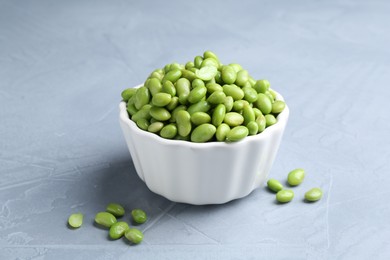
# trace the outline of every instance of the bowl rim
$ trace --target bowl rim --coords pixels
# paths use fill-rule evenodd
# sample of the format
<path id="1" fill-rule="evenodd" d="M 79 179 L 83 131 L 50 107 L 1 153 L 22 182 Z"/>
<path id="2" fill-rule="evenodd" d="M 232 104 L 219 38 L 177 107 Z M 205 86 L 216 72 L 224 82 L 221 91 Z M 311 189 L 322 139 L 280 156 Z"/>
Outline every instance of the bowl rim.
<path id="1" fill-rule="evenodd" d="M 276 117 L 278 122 L 273 125 L 268 127 L 262 132 L 255 135 L 248 136 L 241 140 L 236 142 L 222 142 L 218 141 L 201 143 L 197 143 L 189 141 L 183 140 L 167 139 L 163 138 L 156 134 L 141 129 L 137 126 L 135 122 L 131 120 L 128 114 L 126 102 L 122 100 L 119 105 L 120 119 L 125 124 L 133 131 L 142 136 L 146 138 L 150 138 L 158 143 L 165 145 L 174 146 L 187 146 L 191 148 L 202 149 L 208 149 L 211 147 L 233 147 L 237 145 L 242 145 L 243 143 L 254 142 L 258 142 L 266 139 L 270 137 L 274 131 L 283 130 L 288 119 L 289 113 L 289 109 L 286 103 L 284 110 Z M 276 94 L 276 100 L 284 101 L 284 97 L 274 90 L 273 90 Z M 143 86 L 143 84 L 140 84 L 132 88 L 137 88 Z"/>

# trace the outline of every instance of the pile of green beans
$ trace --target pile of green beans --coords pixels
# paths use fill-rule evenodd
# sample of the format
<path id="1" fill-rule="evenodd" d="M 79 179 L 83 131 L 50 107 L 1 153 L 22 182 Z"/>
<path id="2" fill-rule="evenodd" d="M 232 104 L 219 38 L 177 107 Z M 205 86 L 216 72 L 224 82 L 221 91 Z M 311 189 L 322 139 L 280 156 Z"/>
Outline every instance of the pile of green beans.
<path id="1" fill-rule="evenodd" d="M 154 70 L 141 87 L 125 89 L 121 94 L 123 101 L 127 102 L 127 111 L 130 117 L 140 129 L 154 133 L 164 138 L 169 139 L 185 140 L 199 143 L 216 141 L 237 142 L 249 135 L 256 135 L 277 122 L 277 115 L 285 109 L 285 102 L 276 99 L 276 94 L 270 87 L 269 81 L 264 79 L 256 80 L 240 65 L 235 63 L 224 66 L 212 51 L 207 51 L 201 56 L 196 56 L 193 61 L 189 61 L 185 65 L 177 63 L 167 64 L 164 68 Z"/>
<path id="2" fill-rule="evenodd" d="M 117 221 L 117 218 L 123 217 L 125 215 L 125 211 L 124 207 L 119 204 L 115 203 L 111 203 L 106 206 L 106 211 L 97 213 L 95 216 L 95 223 L 102 227 L 109 228 L 109 236 L 112 240 L 116 240 L 124 236 L 133 244 L 138 244 L 142 242 L 144 235 L 139 229 L 135 228 L 131 228 L 126 222 L 122 221 Z M 133 209 L 131 212 L 131 216 L 133 221 L 136 225 L 145 223 L 147 220 L 147 216 L 144 210 L 138 209 Z M 81 227 L 83 220 L 83 214 L 79 213 L 75 213 L 70 215 L 68 219 L 68 226 L 74 229 Z"/>
<path id="3" fill-rule="evenodd" d="M 286 203 L 292 201 L 294 197 L 294 193 L 292 190 L 284 189 L 283 185 L 279 181 L 275 179 L 269 179 L 267 182 L 267 186 L 269 190 L 276 193 L 276 200 L 280 203 Z M 297 168 L 289 172 L 287 178 L 287 182 L 290 187 L 298 186 L 302 183 L 305 177 L 305 170 L 301 168 Z M 322 190 L 317 187 L 311 189 L 305 193 L 304 197 L 306 202 L 313 202 L 317 201 L 321 199 L 323 194 Z"/>

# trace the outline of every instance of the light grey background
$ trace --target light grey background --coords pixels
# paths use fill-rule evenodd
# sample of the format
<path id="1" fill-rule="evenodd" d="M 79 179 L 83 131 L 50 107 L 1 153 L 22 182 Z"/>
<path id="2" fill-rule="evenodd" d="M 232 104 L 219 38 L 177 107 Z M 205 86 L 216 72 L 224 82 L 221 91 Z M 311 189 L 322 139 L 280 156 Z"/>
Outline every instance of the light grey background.
<path id="1" fill-rule="evenodd" d="M 164 1 L 21 1 L 1 0 L 0 8 L 0 259 L 263 259 L 390 259 L 390 205 L 388 201 L 390 178 L 390 104 L 390 1 L 384 1 Z M 273 88 L 283 94 L 290 108 L 291 116 L 277 157 L 271 172 L 270 177 L 284 180 L 289 170 L 298 167 L 306 168 L 307 177 L 303 185 L 295 188 L 296 198 L 288 205 L 276 205 L 273 194 L 261 187 L 246 198 L 218 206 L 194 206 L 174 203 L 150 192 L 137 176 L 118 123 L 118 106 L 121 90 L 143 82 L 152 70 L 174 61 L 185 62 L 209 49 L 215 51 L 224 63 L 239 62 L 256 78 L 269 78 Z M 146 233 L 142 245 L 131 246 L 123 240 L 109 242 L 106 231 L 93 225 L 94 215 L 112 201 L 122 203 L 128 209 L 139 207 L 146 210 L 151 219 L 140 228 Z M 315 185 L 325 190 L 323 200 L 313 204 L 304 203 L 302 199 L 304 192 Z M 67 216 L 78 211 L 85 213 L 85 223 L 79 230 L 71 230 L 66 227 Z"/>

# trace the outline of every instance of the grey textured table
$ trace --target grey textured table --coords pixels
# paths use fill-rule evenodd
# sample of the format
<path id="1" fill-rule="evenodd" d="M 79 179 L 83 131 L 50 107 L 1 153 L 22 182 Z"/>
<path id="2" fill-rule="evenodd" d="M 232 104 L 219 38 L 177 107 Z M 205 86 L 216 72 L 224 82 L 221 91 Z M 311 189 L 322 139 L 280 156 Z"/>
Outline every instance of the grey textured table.
<path id="1" fill-rule="evenodd" d="M 384 1 L 162 1 L 19 1 L 1 0 L 0 8 L 0 259 L 263 259 L 390 259 L 390 205 L 388 201 L 390 178 L 390 101 L 390 2 Z M 142 83 L 151 70 L 173 61 L 184 62 L 210 48 L 219 55 L 222 61 L 240 63 L 256 77 L 269 79 L 273 88 L 282 93 L 287 101 L 291 112 L 289 123 L 270 176 L 283 180 L 290 169 L 302 166 L 308 175 L 304 184 L 294 189 L 297 198 L 287 205 L 276 205 L 273 194 L 262 187 L 243 199 L 217 206 L 194 206 L 174 203 L 152 193 L 137 176 L 118 123 L 118 105 L 122 89 Z M 132 246 L 122 240 L 109 242 L 106 231 L 93 225 L 94 214 L 114 200 L 129 209 L 138 207 L 146 209 L 151 219 L 140 227 L 146 234 L 142 245 Z M 303 203 L 302 198 L 305 190 L 318 185 L 324 189 L 324 199 L 314 204 Z M 84 225 L 78 230 L 69 230 L 65 224 L 69 214 L 80 211 L 86 215 Z"/>

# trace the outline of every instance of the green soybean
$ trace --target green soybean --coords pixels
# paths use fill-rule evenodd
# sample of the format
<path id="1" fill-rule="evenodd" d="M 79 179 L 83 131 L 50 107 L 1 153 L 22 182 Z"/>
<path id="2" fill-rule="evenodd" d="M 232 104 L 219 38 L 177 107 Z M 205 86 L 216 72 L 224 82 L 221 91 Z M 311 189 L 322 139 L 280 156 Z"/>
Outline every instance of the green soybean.
<path id="1" fill-rule="evenodd" d="M 257 109 L 258 107 L 263 114 L 264 115 L 269 114 L 272 110 L 272 104 L 270 100 L 265 94 L 261 93 L 258 94 L 258 98 L 256 102 Z"/>
<path id="2" fill-rule="evenodd" d="M 250 135 L 256 135 L 258 132 L 258 124 L 254 121 L 249 122 L 246 126 L 248 128 L 249 134 Z"/>
<path id="3" fill-rule="evenodd" d="M 258 126 L 258 132 L 260 132 L 264 131 L 264 130 L 266 127 L 266 121 L 265 117 L 261 114 L 256 118 L 256 122 Z"/>
<path id="4" fill-rule="evenodd" d="M 170 119 L 171 118 L 171 114 L 170 113 L 167 109 L 159 107 L 154 107 L 156 106 L 152 107 L 151 107 L 150 111 L 150 115 L 155 119 L 158 121 L 165 121 Z"/>
<path id="5" fill-rule="evenodd" d="M 172 96 L 170 94 L 166 93 L 156 93 L 152 98 L 152 103 L 154 106 L 163 107 L 167 105 L 171 102 L 172 98 Z"/>
<path id="6" fill-rule="evenodd" d="M 230 112 L 232 109 L 234 105 L 234 100 L 231 96 L 227 96 L 224 102 L 224 104 L 226 108 L 226 112 Z"/>
<path id="7" fill-rule="evenodd" d="M 176 89 L 173 83 L 172 82 L 167 80 L 167 82 L 166 80 L 162 86 L 161 92 L 169 94 L 173 97 L 176 95 Z"/>
<path id="8" fill-rule="evenodd" d="M 207 91 L 210 95 L 211 94 L 214 92 L 219 91 L 223 91 L 223 89 L 221 85 L 216 83 L 209 83 L 207 84 L 206 85 Z"/>
<path id="9" fill-rule="evenodd" d="M 305 173 L 304 169 L 300 168 L 298 168 L 289 172 L 288 175 L 287 182 L 288 180 L 289 185 L 294 186 L 296 186 L 302 183 L 304 179 L 305 175 Z"/>
<path id="10" fill-rule="evenodd" d="M 194 63 L 195 62 L 190 61 L 185 64 L 185 68 L 188 69 L 193 68 L 195 66 Z"/>
<path id="11" fill-rule="evenodd" d="M 175 87 L 176 87 L 177 94 L 179 98 L 179 102 L 182 104 L 186 104 L 191 88 L 191 84 L 189 80 L 185 78 L 180 78 L 176 83 Z"/>
<path id="12" fill-rule="evenodd" d="M 220 124 L 217 128 L 216 133 L 216 139 L 219 141 L 225 141 L 226 139 L 226 137 L 231 128 L 230 127 L 230 126 L 224 123 Z"/>
<path id="13" fill-rule="evenodd" d="M 194 142 L 201 143 L 206 142 L 212 139 L 216 131 L 216 127 L 213 125 L 208 123 L 197 126 L 192 132 L 191 137 L 191 141 Z"/>
<path id="14" fill-rule="evenodd" d="M 147 130 L 150 132 L 154 133 L 158 133 L 164 126 L 164 123 L 157 121 L 158 122 L 154 122 L 149 125 Z"/>
<path id="15" fill-rule="evenodd" d="M 277 120 L 274 115 L 270 114 L 266 115 L 265 114 L 266 126 L 267 127 L 273 125 L 277 123 Z"/>
<path id="16" fill-rule="evenodd" d="M 224 120 L 225 123 L 232 127 L 238 126 L 242 124 L 244 121 L 244 117 L 240 114 L 236 112 L 229 112 L 227 113 L 226 114 Z"/>
<path id="17" fill-rule="evenodd" d="M 108 212 L 112 214 L 117 217 L 122 217 L 125 213 L 124 207 L 119 204 L 115 203 L 111 203 L 107 205 L 106 210 Z"/>
<path id="18" fill-rule="evenodd" d="M 199 79 L 196 79 L 192 81 L 191 84 L 192 89 L 199 87 L 205 87 L 205 85 L 204 81 L 203 81 Z"/>
<path id="19" fill-rule="evenodd" d="M 283 190 L 283 186 L 278 180 L 274 179 L 270 179 L 267 181 L 267 185 L 268 189 L 269 189 L 275 192 L 279 192 L 279 191 Z"/>
<path id="20" fill-rule="evenodd" d="M 253 107 L 253 111 L 255 112 L 255 116 L 256 118 L 260 115 L 262 115 L 261 111 L 257 108 Z"/>
<path id="21" fill-rule="evenodd" d="M 258 93 L 264 93 L 269 89 L 270 85 L 269 81 L 267 80 L 258 80 L 253 87 L 257 92 Z"/>
<path id="22" fill-rule="evenodd" d="M 270 111 L 274 114 L 278 114 L 282 112 L 284 110 L 285 106 L 285 102 L 279 100 L 275 101 L 272 105 L 272 111 Z"/>
<path id="23" fill-rule="evenodd" d="M 132 116 L 139 111 L 136 109 L 134 104 L 128 103 L 127 107 L 127 111 L 130 115 L 131 116 Z"/>
<path id="24" fill-rule="evenodd" d="M 197 87 L 192 89 L 189 94 L 188 97 L 188 101 L 193 104 L 198 102 L 204 98 L 207 92 L 207 88 L 204 86 L 199 86 Z"/>
<path id="25" fill-rule="evenodd" d="M 304 196 L 305 200 L 312 202 L 313 202 L 317 201 L 321 199 L 323 194 L 322 190 L 319 188 L 313 188 L 306 192 Z"/>
<path id="26" fill-rule="evenodd" d="M 146 211 L 144 211 L 140 209 L 133 209 L 131 212 L 132 217 L 133 221 L 137 223 L 138 224 L 142 224 L 146 222 L 147 220 L 147 216 L 145 212 Z"/>
<path id="27" fill-rule="evenodd" d="M 129 228 L 128 224 L 125 222 L 120 221 L 122 222 L 117 222 L 115 223 L 111 226 L 109 231 L 109 235 L 111 239 L 118 239 L 122 237 Z"/>
<path id="28" fill-rule="evenodd" d="M 136 122 L 137 121 L 142 118 L 144 118 L 148 120 L 151 118 L 150 111 L 152 106 L 149 104 L 147 104 L 145 105 L 131 117 L 132 121 Z"/>
<path id="29" fill-rule="evenodd" d="M 256 118 L 255 119 L 255 114 L 252 108 L 249 104 L 245 104 L 242 111 L 242 115 L 244 118 L 244 125 L 247 125 L 248 123 L 253 121 L 254 122 Z"/>
<path id="30" fill-rule="evenodd" d="M 194 59 L 194 64 L 195 68 L 198 68 L 199 69 L 203 61 L 203 58 L 200 56 L 196 56 Z"/>
<path id="31" fill-rule="evenodd" d="M 237 126 L 233 128 L 227 133 L 226 140 L 226 141 L 231 142 L 236 142 L 241 140 L 247 136 L 248 136 L 249 132 L 247 127 L 243 126 Z"/>
<path id="32" fill-rule="evenodd" d="M 147 130 L 150 124 L 149 120 L 148 120 L 144 118 L 141 118 L 137 120 L 136 123 L 139 128 L 143 130 Z"/>
<path id="33" fill-rule="evenodd" d="M 176 121 L 178 132 L 179 135 L 184 136 L 188 136 L 190 133 L 192 128 L 191 121 L 191 116 L 187 111 L 183 110 L 180 110 L 176 115 Z"/>
<path id="34" fill-rule="evenodd" d="M 217 127 L 224 121 L 226 113 L 226 108 L 223 104 L 219 104 L 214 110 L 212 116 L 212 124 Z"/>
<path id="35" fill-rule="evenodd" d="M 219 64 L 219 59 L 217 55 L 211 51 L 207 50 L 209 51 L 205 51 L 203 55 L 203 57 L 204 59 L 211 58 L 215 59 Z"/>
<path id="36" fill-rule="evenodd" d="M 168 124 L 162 128 L 160 132 L 160 136 L 167 139 L 171 139 L 175 137 L 177 133 L 177 126 L 174 124 Z"/>
<path id="37" fill-rule="evenodd" d="M 172 81 L 170 82 L 174 83 L 181 77 L 182 73 L 181 69 L 177 68 L 172 70 L 171 70 L 165 74 L 164 79 L 163 77 L 162 82 L 166 81 L 167 80 Z"/>
<path id="38" fill-rule="evenodd" d="M 204 112 L 196 112 L 191 115 L 191 122 L 195 125 L 199 125 L 211 122 L 211 118 L 209 114 Z"/>
<path id="39" fill-rule="evenodd" d="M 135 88 L 127 88 L 129 89 L 124 89 L 126 90 L 122 91 L 121 95 L 123 100 L 127 102 L 136 92 L 138 90 Z"/>
<path id="40" fill-rule="evenodd" d="M 197 78 L 194 72 L 193 72 L 189 70 L 182 70 L 182 77 L 188 79 L 190 81 L 192 81 L 196 79 Z"/>
<path id="41" fill-rule="evenodd" d="M 229 84 L 233 84 L 236 80 L 237 76 L 237 72 L 235 71 L 233 67 L 229 66 L 224 66 L 222 69 L 221 73 L 221 77 L 224 83 Z"/>
<path id="42" fill-rule="evenodd" d="M 226 94 L 222 91 L 214 91 L 207 99 L 207 101 L 211 104 L 216 105 L 224 103 L 226 98 Z"/>
<path id="43" fill-rule="evenodd" d="M 250 103 L 254 103 L 257 99 L 258 98 L 256 90 L 251 87 L 246 87 L 242 88 L 242 89 L 244 93 L 244 99 L 248 101 Z"/>
<path id="44" fill-rule="evenodd" d="M 245 100 L 236 100 L 238 101 L 234 101 L 232 110 L 236 112 L 241 113 L 245 105 L 249 105 L 249 103 Z"/>
<path id="45" fill-rule="evenodd" d="M 74 213 L 69 216 L 68 221 L 69 226 L 73 227 L 74 228 L 78 228 L 82 225 L 83 221 L 83 214 L 79 213 Z"/>
<path id="46" fill-rule="evenodd" d="M 228 65 L 233 68 L 236 73 L 237 73 L 243 69 L 241 65 L 237 63 L 232 63 Z"/>
<path id="47" fill-rule="evenodd" d="M 135 244 L 138 244 L 142 242 L 144 236 L 142 232 L 139 230 L 135 228 L 129 228 L 125 233 L 125 237 L 131 242 Z"/>
<path id="48" fill-rule="evenodd" d="M 193 104 L 190 106 L 189 106 L 187 110 L 190 114 L 191 115 L 196 112 L 207 112 L 209 111 L 211 107 L 209 103 L 205 100 L 202 100 L 197 103 Z"/>
<path id="49" fill-rule="evenodd" d="M 182 110 L 186 110 L 187 108 L 187 107 L 183 105 L 180 105 L 178 106 L 172 111 L 171 116 L 170 122 L 172 123 L 176 122 L 176 116 L 178 112 Z"/>
<path id="50" fill-rule="evenodd" d="M 137 109 L 139 110 L 140 109 L 145 105 L 149 103 L 150 99 L 150 95 L 149 91 L 146 87 L 142 86 L 143 87 L 138 88 L 137 92 L 135 94 L 135 99 L 134 104 L 136 108 Z"/>
<path id="51" fill-rule="evenodd" d="M 249 76 L 248 71 L 244 70 L 241 70 L 237 72 L 237 76 L 236 79 L 235 84 L 239 86 L 243 86 L 248 82 L 249 78 Z"/>
<path id="52" fill-rule="evenodd" d="M 223 90 L 226 95 L 227 96 L 231 96 L 235 101 L 243 99 L 244 95 L 244 93 L 242 89 L 237 86 L 233 84 L 231 85 L 225 85 L 223 86 Z"/>
<path id="53" fill-rule="evenodd" d="M 217 73 L 217 68 L 213 66 L 206 66 L 201 68 L 197 71 L 195 73 L 196 77 L 204 81 L 206 81 L 210 80 L 215 77 L 215 76 Z"/>
<path id="54" fill-rule="evenodd" d="M 294 194 L 293 191 L 289 190 L 281 190 L 277 192 L 276 196 L 276 200 L 281 203 L 285 203 L 289 202 L 294 198 Z"/>
<path id="55" fill-rule="evenodd" d="M 110 228 L 113 224 L 117 222 L 116 217 L 112 214 L 108 212 L 100 212 L 96 214 L 95 218 L 95 222 L 100 225 Z"/>
<path id="56" fill-rule="evenodd" d="M 149 90 L 152 96 L 153 96 L 158 93 L 162 90 L 162 85 L 160 80 L 156 78 L 153 78 L 149 80 L 146 86 Z"/>
<path id="57" fill-rule="evenodd" d="M 170 102 L 166 105 L 166 108 L 170 111 L 171 111 L 177 107 L 179 103 L 179 98 L 177 96 L 173 96 L 175 97 L 172 97 Z"/>
<path id="58" fill-rule="evenodd" d="M 219 64 L 217 60 L 213 58 L 205 58 L 202 62 L 201 64 L 201 68 L 204 67 L 208 66 L 212 66 L 216 68 L 220 67 L 219 66 Z"/>

